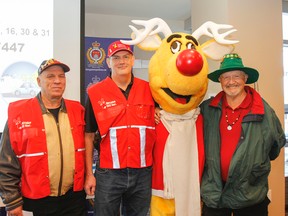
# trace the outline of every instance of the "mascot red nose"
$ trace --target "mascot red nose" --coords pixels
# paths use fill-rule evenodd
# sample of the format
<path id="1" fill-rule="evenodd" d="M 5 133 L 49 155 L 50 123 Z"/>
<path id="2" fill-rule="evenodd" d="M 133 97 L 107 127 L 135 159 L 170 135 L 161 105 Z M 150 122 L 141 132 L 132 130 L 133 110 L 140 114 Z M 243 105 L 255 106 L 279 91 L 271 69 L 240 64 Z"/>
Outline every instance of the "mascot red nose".
<path id="1" fill-rule="evenodd" d="M 185 216 L 201 216 L 201 211 L 200 190 L 201 178 L 205 159 L 204 152 L 202 118 L 200 112 L 199 105 L 203 99 L 206 93 L 208 85 L 208 68 L 207 57 L 216 60 L 220 60 L 224 54 L 230 53 L 234 48 L 233 44 L 239 41 L 225 39 L 225 37 L 236 31 L 232 26 L 224 24 L 219 24 L 209 21 L 204 24 L 191 34 L 179 32 L 173 34 L 166 22 L 159 18 L 154 18 L 150 20 L 132 20 L 133 24 L 144 26 L 144 29 L 138 29 L 133 26 L 129 26 L 133 31 L 132 40 L 122 40 L 122 42 L 131 45 L 136 45 L 141 49 L 148 51 L 156 51 L 152 57 L 149 64 L 149 81 L 151 90 L 154 100 L 158 103 L 161 108 L 161 122 L 156 126 L 157 138 L 154 150 L 152 182 L 152 198 L 150 216 L 166 216 L 170 215 Z M 197 40 L 203 35 L 213 38 L 201 45 Z M 230 29 L 222 34 L 218 32 L 222 29 Z M 165 37 L 163 40 L 158 33 L 162 33 Z"/>
<path id="2" fill-rule="evenodd" d="M 203 59 L 200 53 L 195 50 L 189 49 L 185 49 L 187 50 L 184 50 L 180 53 L 179 54 L 176 61 L 176 65 L 179 72 L 185 76 L 193 76 L 200 72 L 201 72 L 203 65 Z"/>

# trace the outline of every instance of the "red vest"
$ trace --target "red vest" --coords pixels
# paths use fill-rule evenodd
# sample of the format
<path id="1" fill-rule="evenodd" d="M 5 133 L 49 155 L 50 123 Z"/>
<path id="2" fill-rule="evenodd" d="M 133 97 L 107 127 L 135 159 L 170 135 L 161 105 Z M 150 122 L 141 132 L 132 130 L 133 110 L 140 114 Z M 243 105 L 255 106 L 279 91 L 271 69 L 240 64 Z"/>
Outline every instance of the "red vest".
<path id="1" fill-rule="evenodd" d="M 156 127 L 157 138 L 156 143 L 153 154 L 154 156 L 152 175 L 152 189 L 159 190 L 163 190 L 164 188 L 163 175 L 163 155 L 167 138 L 169 134 L 169 133 L 162 122 L 160 122 Z M 198 150 L 198 155 L 199 173 L 200 183 L 201 181 L 202 175 L 204 167 L 205 157 L 204 146 L 203 125 L 203 116 L 199 115 L 196 121 L 197 138 Z M 189 166 L 189 164 L 186 165 Z"/>
<path id="2" fill-rule="evenodd" d="M 135 78 L 127 100 L 121 91 L 111 78 L 108 77 L 101 82 L 96 84 L 88 89 L 88 94 L 91 102 L 98 126 L 102 139 L 100 146 L 100 167 L 114 169 L 130 167 L 131 168 L 138 168 L 150 166 L 152 165 L 152 150 L 154 145 L 155 137 L 154 102 L 150 90 L 148 82 Z"/>
<path id="3" fill-rule="evenodd" d="M 50 195 L 50 188 L 48 162 L 46 138 L 45 130 L 40 105 L 36 97 L 31 99 L 17 101 L 10 104 L 8 110 L 8 123 L 10 139 L 13 150 L 18 158 L 21 165 L 22 172 L 21 181 L 21 188 L 23 196 L 34 199 L 42 198 Z M 70 122 L 75 149 L 75 164 L 74 185 L 73 187 L 74 191 L 79 191 L 83 189 L 84 181 L 84 168 L 85 154 L 84 131 L 84 109 L 79 102 L 69 100 L 65 100 L 65 104 Z"/>

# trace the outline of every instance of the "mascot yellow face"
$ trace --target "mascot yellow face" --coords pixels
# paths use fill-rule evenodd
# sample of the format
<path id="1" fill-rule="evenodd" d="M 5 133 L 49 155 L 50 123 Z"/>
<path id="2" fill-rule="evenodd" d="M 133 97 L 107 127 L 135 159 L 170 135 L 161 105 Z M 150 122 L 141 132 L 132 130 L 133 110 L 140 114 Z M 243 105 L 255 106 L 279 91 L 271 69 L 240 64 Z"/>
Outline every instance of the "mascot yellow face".
<path id="1" fill-rule="evenodd" d="M 206 92 L 208 83 L 207 75 L 208 71 L 208 63 L 196 39 L 195 39 L 190 35 L 182 33 L 175 33 L 163 40 L 161 45 L 151 59 L 149 65 L 149 81 L 153 97 L 155 100 L 165 111 L 176 114 L 183 114 L 197 107 L 202 100 Z"/>
<path id="2" fill-rule="evenodd" d="M 217 24 L 210 21 L 206 22 L 199 28 L 191 34 L 181 33 L 172 33 L 166 22 L 159 18 L 154 18 L 150 20 L 132 20 L 133 24 L 141 25 L 146 28 L 138 30 L 134 26 L 130 26 L 133 32 L 131 41 L 123 40 L 121 42 L 131 45 L 136 45 L 141 49 L 151 51 L 156 51 L 152 57 L 149 64 L 149 82 L 154 100 L 167 112 L 175 114 L 183 114 L 195 108 L 199 105 L 206 93 L 208 85 L 208 65 L 206 57 L 216 60 L 220 60 L 224 54 L 231 52 L 234 48 L 233 44 L 239 41 L 227 40 L 224 37 L 237 30 L 233 29 L 223 33 L 218 32 L 219 29 L 228 29 L 233 27 L 229 25 Z M 199 44 L 198 40 L 203 34 L 213 38 L 203 44 Z M 166 37 L 162 40 L 157 33 L 161 33 Z"/>

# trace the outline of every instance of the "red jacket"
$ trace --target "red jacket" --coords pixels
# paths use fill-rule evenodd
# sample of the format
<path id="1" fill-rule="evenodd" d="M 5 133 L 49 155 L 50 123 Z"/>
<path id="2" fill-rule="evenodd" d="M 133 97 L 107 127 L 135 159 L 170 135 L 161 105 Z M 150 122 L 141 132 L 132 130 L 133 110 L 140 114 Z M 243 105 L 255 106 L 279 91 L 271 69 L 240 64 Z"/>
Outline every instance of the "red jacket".
<path id="1" fill-rule="evenodd" d="M 93 109 L 102 139 L 100 146 L 100 167 L 114 169 L 130 167 L 135 168 L 147 167 L 152 165 L 152 150 L 154 145 L 155 137 L 154 102 L 150 90 L 148 82 L 135 78 L 133 79 L 133 83 L 127 100 L 118 87 L 110 77 L 107 77 L 106 79 L 88 89 L 88 93 Z"/>
<path id="2" fill-rule="evenodd" d="M 163 155 L 167 138 L 169 134 L 169 133 L 161 121 L 156 127 L 157 138 L 153 154 L 154 159 L 153 163 L 152 178 L 152 189 L 163 191 L 164 187 L 163 176 Z M 196 121 L 197 136 L 198 152 L 199 174 L 200 181 L 202 180 L 201 179 L 204 167 L 205 157 L 204 147 L 203 126 L 203 116 L 199 115 Z M 189 166 L 189 164 L 186 165 Z"/>
<path id="3" fill-rule="evenodd" d="M 50 188 L 47 150 L 46 137 L 42 112 L 37 97 L 30 99 L 17 101 L 10 104 L 8 110 L 8 123 L 11 145 L 21 165 L 22 172 L 21 181 L 21 188 L 23 196 L 34 199 L 42 198 L 50 195 Z M 74 185 L 73 187 L 74 191 L 79 191 L 83 189 L 84 181 L 84 168 L 85 154 L 84 131 L 84 109 L 79 102 L 67 100 L 65 100 L 65 104 L 71 126 L 75 149 L 75 164 Z"/>

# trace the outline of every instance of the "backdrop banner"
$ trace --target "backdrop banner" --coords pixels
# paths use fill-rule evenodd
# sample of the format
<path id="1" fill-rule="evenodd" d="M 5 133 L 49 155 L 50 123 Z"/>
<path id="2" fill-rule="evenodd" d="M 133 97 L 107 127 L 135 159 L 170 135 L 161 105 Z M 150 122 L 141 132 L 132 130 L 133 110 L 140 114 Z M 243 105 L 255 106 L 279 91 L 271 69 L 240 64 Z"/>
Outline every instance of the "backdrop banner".
<path id="1" fill-rule="evenodd" d="M 85 89 L 85 102 L 86 100 L 87 92 L 87 88 L 93 84 L 94 84 L 104 79 L 108 76 L 110 75 L 110 68 L 109 70 L 107 63 L 106 65 L 107 52 L 109 44 L 117 40 L 129 40 L 129 38 L 112 38 L 90 37 L 85 37 L 85 74 L 84 79 L 85 85 L 84 83 Z M 132 51 L 133 50 L 133 46 L 131 46 Z"/>

